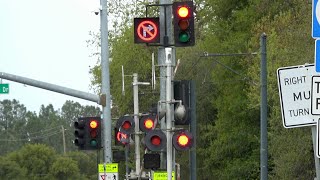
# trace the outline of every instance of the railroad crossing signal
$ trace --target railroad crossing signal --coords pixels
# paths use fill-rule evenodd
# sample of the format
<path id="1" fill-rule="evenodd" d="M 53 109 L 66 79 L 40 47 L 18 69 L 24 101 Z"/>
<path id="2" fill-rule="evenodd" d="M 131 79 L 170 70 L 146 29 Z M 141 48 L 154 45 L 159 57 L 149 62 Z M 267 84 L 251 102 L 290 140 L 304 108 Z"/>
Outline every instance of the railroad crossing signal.
<path id="1" fill-rule="evenodd" d="M 145 144 L 147 148 L 151 151 L 160 151 L 165 150 L 167 141 L 166 136 L 161 130 L 152 130 L 147 133 L 145 137 Z"/>
<path id="2" fill-rule="evenodd" d="M 189 132 L 186 130 L 182 130 L 175 132 L 172 138 L 173 145 L 177 150 L 182 151 L 188 150 L 192 147 L 193 143 L 193 135 Z"/>
<path id="3" fill-rule="evenodd" d="M 150 115 L 145 115 L 141 117 L 143 118 L 140 118 L 139 126 L 140 130 L 144 132 L 148 132 L 154 129 L 155 127 L 155 125 L 156 115 L 148 114 Z"/>
<path id="4" fill-rule="evenodd" d="M 119 132 L 126 134 L 131 134 L 135 131 L 134 130 L 135 125 L 134 120 L 132 116 L 122 116 L 122 117 L 118 119 L 116 126 L 119 130 Z"/>
<path id="5" fill-rule="evenodd" d="M 192 1 L 186 1 L 182 2 L 174 2 L 172 7 L 174 28 L 174 32 L 175 46 L 177 47 L 181 47 L 194 46 L 195 42 L 194 25 L 194 17 L 193 12 L 194 8 L 193 3 Z"/>

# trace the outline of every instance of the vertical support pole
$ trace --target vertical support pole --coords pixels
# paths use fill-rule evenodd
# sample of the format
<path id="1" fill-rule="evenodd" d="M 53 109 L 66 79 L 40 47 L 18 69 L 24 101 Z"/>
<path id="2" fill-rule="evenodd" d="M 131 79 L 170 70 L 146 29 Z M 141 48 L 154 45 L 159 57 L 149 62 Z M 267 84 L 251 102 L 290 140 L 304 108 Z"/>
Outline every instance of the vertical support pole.
<path id="1" fill-rule="evenodd" d="M 63 125 L 61 126 L 62 130 L 63 142 L 63 150 L 65 156 L 66 154 L 66 148 L 65 135 L 65 131 Z"/>
<path id="2" fill-rule="evenodd" d="M 129 154 L 129 144 L 126 144 L 125 147 L 125 155 L 126 169 L 126 180 L 130 179 L 129 178 L 129 172 L 130 174 L 129 169 L 129 161 L 128 163 L 129 156 L 128 158 Z"/>
<path id="3" fill-rule="evenodd" d="M 163 44 L 164 42 L 165 36 L 164 32 L 166 31 L 169 44 L 173 44 L 172 37 L 172 18 L 171 20 L 172 14 L 172 7 L 170 6 L 160 6 L 160 13 L 159 19 L 160 23 L 160 43 Z M 158 52 L 158 65 L 160 65 L 160 101 L 165 101 L 166 99 L 166 81 L 165 77 L 166 75 L 165 58 L 166 60 L 165 53 L 165 47 L 159 47 Z M 165 169 L 166 167 L 166 162 L 165 160 L 166 154 L 165 152 L 161 152 L 161 166 L 160 164 L 161 169 Z M 164 117 L 160 121 L 161 125 L 161 129 L 164 131 L 166 128 L 166 122 Z M 173 0 L 160 0 L 159 3 L 160 5 L 163 4 L 171 4 Z M 161 102 L 161 108 L 163 109 L 165 108 Z M 172 61 L 174 62 L 175 61 L 174 56 L 173 55 Z"/>
<path id="4" fill-rule="evenodd" d="M 191 80 L 190 83 L 190 96 L 191 114 L 190 131 L 193 135 L 193 147 L 190 151 L 190 180 L 195 180 L 197 179 L 196 168 L 196 149 L 197 129 L 196 127 L 197 123 L 196 114 L 196 98 L 195 81 Z"/>
<path id="5" fill-rule="evenodd" d="M 101 11 L 100 14 L 100 20 L 101 42 L 101 80 L 102 78 L 101 87 L 101 93 L 106 95 L 105 96 L 106 104 L 103 108 L 102 106 L 103 113 L 102 111 L 103 119 L 102 123 L 103 133 L 103 137 L 104 141 L 103 145 L 104 151 L 104 167 L 106 163 L 112 163 L 112 153 L 111 134 L 112 130 L 111 125 L 112 127 L 111 116 L 111 104 L 110 85 L 109 62 L 109 57 L 108 34 L 108 26 L 107 9 L 108 3 L 107 5 L 107 0 L 100 0 Z"/>
<path id="6" fill-rule="evenodd" d="M 172 159 L 172 152 L 173 154 L 172 147 L 172 118 L 171 114 L 172 96 L 172 58 L 172 49 L 170 48 L 165 48 L 166 62 L 167 67 L 166 80 L 166 126 L 167 134 L 166 132 L 167 144 L 167 176 L 168 180 L 171 180 L 172 178 L 172 170 L 173 166 Z"/>
<path id="7" fill-rule="evenodd" d="M 260 38 L 261 52 L 261 79 L 260 77 L 261 85 L 261 103 L 260 118 L 261 122 L 260 127 L 261 144 L 260 149 L 260 158 L 261 180 L 267 180 L 268 178 L 268 151 L 267 130 L 267 69 L 266 48 L 266 39 L 267 37 L 265 33 L 263 33 Z"/>
<path id="8" fill-rule="evenodd" d="M 135 136 L 134 134 L 135 140 L 135 150 L 136 168 L 136 173 L 137 177 L 141 177 L 139 176 L 140 174 L 140 138 L 138 132 L 139 134 L 139 115 L 138 117 L 139 111 L 138 93 L 138 76 L 135 72 L 133 75 L 133 90 L 134 108 L 134 113 L 135 131 Z"/>
<path id="9" fill-rule="evenodd" d="M 317 129 L 316 129 L 318 125 L 319 125 L 318 123 L 317 126 L 312 126 L 311 128 L 312 132 L 312 139 L 314 152 L 315 166 L 316 172 L 316 176 L 315 180 L 320 180 L 320 164 L 319 159 L 316 154 L 317 154 L 316 150 L 317 146 L 316 148 L 317 142 L 316 143 L 317 139 Z"/>

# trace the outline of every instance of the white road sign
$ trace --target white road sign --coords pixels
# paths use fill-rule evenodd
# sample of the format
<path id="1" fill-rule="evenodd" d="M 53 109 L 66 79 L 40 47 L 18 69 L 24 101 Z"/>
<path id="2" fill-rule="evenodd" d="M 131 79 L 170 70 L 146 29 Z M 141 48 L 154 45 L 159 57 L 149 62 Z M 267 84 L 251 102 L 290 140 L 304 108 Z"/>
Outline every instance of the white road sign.
<path id="1" fill-rule="evenodd" d="M 290 128 L 306 126 L 316 125 L 317 121 L 319 117 L 311 114 L 311 90 L 312 76 L 316 76 L 314 65 L 305 65 L 279 68 L 277 71 L 279 92 L 280 98 L 281 107 L 283 124 L 285 128 Z"/>
<path id="2" fill-rule="evenodd" d="M 313 76 L 312 78 L 311 95 L 311 114 L 314 115 L 320 115 L 320 77 L 319 75 L 317 76 Z"/>

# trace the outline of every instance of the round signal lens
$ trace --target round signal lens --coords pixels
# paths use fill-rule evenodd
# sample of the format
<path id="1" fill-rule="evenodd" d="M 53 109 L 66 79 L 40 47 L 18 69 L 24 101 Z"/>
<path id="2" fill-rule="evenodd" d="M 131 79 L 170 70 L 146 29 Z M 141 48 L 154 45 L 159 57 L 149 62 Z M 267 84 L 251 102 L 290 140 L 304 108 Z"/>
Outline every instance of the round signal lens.
<path id="1" fill-rule="evenodd" d="M 180 20 L 178 24 L 181 30 L 186 30 L 189 26 L 189 21 L 187 20 Z"/>
<path id="2" fill-rule="evenodd" d="M 189 137 L 187 135 L 183 134 L 179 136 L 177 140 L 179 145 L 182 146 L 187 146 L 189 142 Z"/>
<path id="3" fill-rule="evenodd" d="M 90 142 L 90 145 L 93 147 L 97 146 L 97 141 L 94 139 L 93 138 Z"/>
<path id="4" fill-rule="evenodd" d="M 152 129 L 154 124 L 153 120 L 149 119 L 148 119 L 146 120 L 145 120 L 144 124 L 145 128 L 150 129 Z"/>
<path id="5" fill-rule="evenodd" d="M 90 123 L 90 128 L 95 129 L 98 127 L 98 122 L 96 120 L 92 120 Z"/>
<path id="6" fill-rule="evenodd" d="M 179 35 L 179 41 L 185 43 L 189 41 L 190 37 L 188 33 L 186 32 L 181 32 Z"/>
<path id="7" fill-rule="evenodd" d="M 122 125 L 122 128 L 126 130 L 130 129 L 131 127 L 131 123 L 129 121 L 125 121 Z"/>
<path id="8" fill-rule="evenodd" d="M 161 138 L 158 136 L 155 136 L 151 137 L 151 143 L 156 146 L 159 146 L 161 143 Z"/>
<path id="9" fill-rule="evenodd" d="M 177 11 L 179 17 L 183 18 L 188 17 L 189 13 L 189 9 L 187 7 L 183 6 L 181 7 L 179 7 Z"/>

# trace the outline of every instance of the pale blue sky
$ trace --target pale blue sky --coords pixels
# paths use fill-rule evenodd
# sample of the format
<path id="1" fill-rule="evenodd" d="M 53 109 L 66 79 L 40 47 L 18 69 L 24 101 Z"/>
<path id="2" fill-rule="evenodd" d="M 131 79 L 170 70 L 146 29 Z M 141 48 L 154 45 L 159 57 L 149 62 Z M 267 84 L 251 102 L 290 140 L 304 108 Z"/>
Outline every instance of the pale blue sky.
<path id="1" fill-rule="evenodd" d="M 99 6 L 99 0 L 0 0 L 0 72 L 5 72 L 55 84 L 87 92 L 94 92 L 89 88 L 90 82 L 89 67 L 95 64 L 96 60 L 89 57 L 90 53 L 94 50 L 87 48 L 86 40 L 90 39 L 89 31 L 97 32 L 99 30 L 100 16 L 95 15 L 92 11 Z M 6 80 L 1 81 L 10 84 L 10 92 L 8 95 L 4 94 L 0 94 L 0 100 L 9 99 L 16 99 L 30 110 L 38 112 L 41 104 L 47 105 L 51 103 L 56 109 L 60 108 L 66 100 L 71 100 L 76 101 L 83 105 L 98 105 L 95 103 L 33 87 L 24 85 Z"/>

